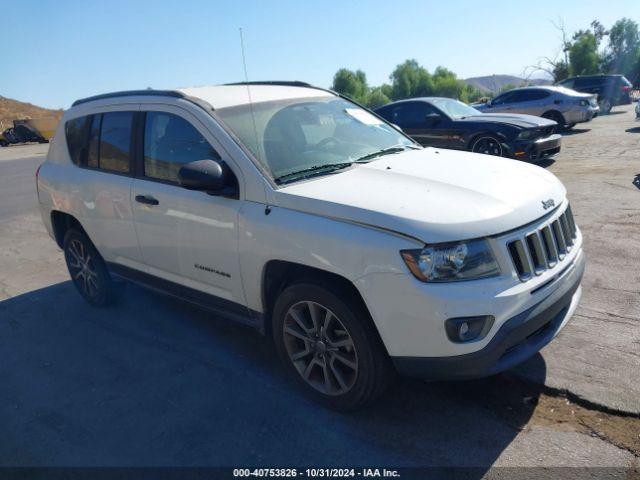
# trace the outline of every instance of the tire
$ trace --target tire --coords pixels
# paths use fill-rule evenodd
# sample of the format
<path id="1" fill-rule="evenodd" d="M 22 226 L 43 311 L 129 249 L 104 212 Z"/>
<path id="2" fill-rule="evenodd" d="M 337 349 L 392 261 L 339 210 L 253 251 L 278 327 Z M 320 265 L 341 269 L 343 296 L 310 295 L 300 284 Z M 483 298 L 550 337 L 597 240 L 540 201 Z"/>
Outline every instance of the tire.
<path id="1" fill-rule="evenodd" d="M 105 307 L 112 304 L 120 297 L 124 284 L 114 282 L 111 277 L 101 256 L 87 236 L 78 230 L 71 228 L 66 232 L 63 243 L 63 249 L 68 270 L 73 282 L 81 296 L 90 304 L 96 307 Z"/>
<path id="2" fill-rule="evenodd" d="M 479 153 L 497 156 L 503 156 L 503 150 L 499 139 L 492 135 L 479 135 L 478 137 L 474 138 L 470 145 L 470 151 L 475 153 Z"/>
<path id="3" fill-rule="evenodd" d="M 364 307 L 356 299 L 348 298 L 329 287 L 307 282 L 290 285 L 280 294 L 275 304 L 272 317 L 274 342 L 279 356 L 289 373 L 306 392 L 316 400 L 333 409 L 345 411 L 351 411 L 370 404 L 384 391 L 394 377 L 395 371 Z"/>
<path id="4" fill-rule="evenodd" d="M 560 113 L 556 111 L 551 111 L 543 113 L 542 118 L 544 118 L 555 121 L 558 124 L 555 131 L 561 131 L 567 128 L 566 122 L 564 116 Z"/>
<path id="5" fill-rule="evenodd" d="M 606 99 L 603 99 L 598 102 L 600 109 L 600 113 L 605 115 L 610 113 L 612 108 L 612 104 L 610 100 Z"/>

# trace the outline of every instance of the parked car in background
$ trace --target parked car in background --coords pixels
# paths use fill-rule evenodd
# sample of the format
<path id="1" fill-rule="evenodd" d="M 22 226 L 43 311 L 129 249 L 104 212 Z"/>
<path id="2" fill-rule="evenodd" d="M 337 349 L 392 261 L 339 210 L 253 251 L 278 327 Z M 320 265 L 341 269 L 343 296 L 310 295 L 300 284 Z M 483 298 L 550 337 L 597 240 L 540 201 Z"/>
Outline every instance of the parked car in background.
<path id="1" fill-rule="evenodd" d="M 627 105 L 632 102 L 631 98 L 632 84 L 622 75 L 617 74 L 613 75 L 595 75 L 571 77 L 559 82 L 557 85 L 580 92 L 596 95 L 600 109 L 601 114 L 608 114 L 611 110 L 613 106 L 622 105 Z"/>
<path id="2" fill-rule="evenodd" d="M 561 135 L 554 133 L 557 123 L 548 119 L 522 114 L 485 114 L 457 100 L 440 97 L 425 97 L 398 101 L 376 109 L 376 113 L 397 126 L 422 145 L 454 149 L 534 161 L 538 161 L 559 153 L 561 146 Z"/>
<path id="3" fill-rule="evenodd" d="M 485 113 L 520 113 L 538 116 L 555 121 L 562 128 L 571 128 L 578 123 L 591 121 L 599 112 L 596 96 L 578 92 L 567 88 L 556 86 L 538 86 L 534 87 L 523 87 L 504 92 L 488 102 L 472 106 Z"/>
<path id="4" fill-rule="evenodd" d="M 640 120 L 640 101 L 639 99 L 636 103 L 635 111 L 636 115 L 636 120 Z"/>
<path id="5" fill-rule="evenodd" d="M 566 189 L 552 173 L 533 165 L 465 152 L 426 149 L 377 116 L 333 92 L 296 82 L 272 82 L 188 88 L 168 91 L 143 90 L 102 95 L 78 101 L 65 112 L 45 160 L 36 173 L 38 201 L 46 230 L 63 250 L 70 276 L 81 296 L 93 306 L 105 306 L 122 293 L 120 280 L 128 280 L 200 305 L 222 317 L 248 324 L 271 336 L 287 371 L 310 393 L 330 406 L 351 410 L 370 402 L 385 389 L 395 372 L 430 379 L 466 379 L 496 374 L 524 361 L 554 339 L 571 318 L 579 302 L 585 261 L 581 234 L 572 216 Z M 242 371 L 244 362 L 230 367 Z"/>

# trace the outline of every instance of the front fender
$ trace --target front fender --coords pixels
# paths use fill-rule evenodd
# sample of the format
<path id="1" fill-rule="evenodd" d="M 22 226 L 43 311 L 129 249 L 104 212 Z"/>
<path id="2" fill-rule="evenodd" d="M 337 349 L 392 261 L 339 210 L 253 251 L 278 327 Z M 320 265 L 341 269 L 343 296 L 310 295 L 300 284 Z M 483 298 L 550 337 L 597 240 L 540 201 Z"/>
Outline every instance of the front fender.
<path id="1" fill-rule="evenodd" d="M 371 273 L 407 273 L 407 269 L 400 256 L 399 251 L 408 248 L 418 248 L 423 245 L 420 241 L 379 229 L 279 207 L 271 206 L 267 210 L 263 204 L 246 202 L 239 213 L 238 227 L 239 231 L 238 248 L 241 275 L 248 307 L 257 312 L 263 312 L 261 281 L 264 267 L 270 260 L 281 260 L 311 267 L 338 275 L 354 283 L 359 278 Z"/>

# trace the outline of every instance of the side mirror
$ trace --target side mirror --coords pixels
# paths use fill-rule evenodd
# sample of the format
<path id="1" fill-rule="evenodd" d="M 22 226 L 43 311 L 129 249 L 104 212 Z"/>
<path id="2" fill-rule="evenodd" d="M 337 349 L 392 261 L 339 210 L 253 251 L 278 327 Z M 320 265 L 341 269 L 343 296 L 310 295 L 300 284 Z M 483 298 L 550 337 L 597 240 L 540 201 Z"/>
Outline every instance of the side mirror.
<path id="1" fill-rule="evenodd" d="M 490 108 L 492 105 L 492 100 L 490 99 L 488 100 L 487 100 L 485 104 L 486 106 L 486 107 Z"/>
<path id="2" fill-rule="evenodd" d="M 212 195 L 228 196 L 232 196 L 237 193 L 237 188 L 231 186 L 233 175 L 225 163 L 214 160 L 201 160 L 188 163 L 182 166 L 178 173 L 178 183 L 184 188 L 191 190 L 204 191 Z"/>

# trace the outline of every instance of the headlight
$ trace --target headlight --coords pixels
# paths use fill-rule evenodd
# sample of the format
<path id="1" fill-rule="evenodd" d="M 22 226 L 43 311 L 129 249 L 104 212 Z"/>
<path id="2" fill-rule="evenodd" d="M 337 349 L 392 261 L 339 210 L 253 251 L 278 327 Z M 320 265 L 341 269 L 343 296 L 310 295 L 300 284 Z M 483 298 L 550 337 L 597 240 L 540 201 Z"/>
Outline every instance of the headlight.
<path id="1" fill-rule="evenodd" d="M 536 131 L 529 130 L 525 130 L 521 132 L 520 132 L 517 138 L 520 140 L 525 140 L 530 139 L 534 136 L 535 132 Z"/>
<path id="2" fill-rule="evenodd" d="M 489 246 L 485 240 L 472 240 L 474 241 L 433 245 L 426 246 L 422 249 L 402 250 L 400 254 L 411 272 L 418 279 L 424 282 L 445 282 L 478 279 L 499 275 L 499 268 Z"/>

